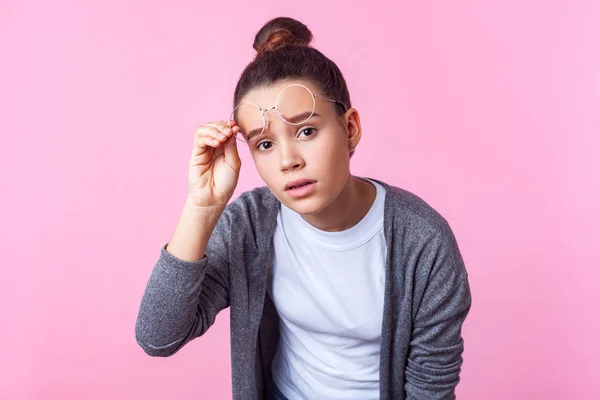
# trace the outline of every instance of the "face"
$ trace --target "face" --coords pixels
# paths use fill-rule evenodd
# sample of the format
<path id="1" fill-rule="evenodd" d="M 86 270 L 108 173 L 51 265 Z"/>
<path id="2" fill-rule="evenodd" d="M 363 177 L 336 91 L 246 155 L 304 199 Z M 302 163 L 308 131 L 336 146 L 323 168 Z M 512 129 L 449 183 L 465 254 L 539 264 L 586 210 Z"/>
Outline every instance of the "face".
<path id="1" fill-rule="evenodd" d="M 358 144 L 360 137 L 360 124 L 357 111 L 351 108 L 341 117 L 335 110 L 336 104 L 316 97 L 313 117 L 299 125 L 292 125 L 285 122 L 279 117 L 276 110 L 267 111 L 265 115 L 268 124 L 263 134 L 256 141 L 248 143 L 249 148 L 260 176 L 276 197 L 289 208 L 301 214 L 308 215 L 321 212 L 334 202 L 349 180 L 350 143 Z M 253 103 L 264 109 L 273 107 L 281 90 L 292 83 L 299 83 L 307 87 L 318 96 L 323 96 L 314 84 L 302 80 L 289 80 L 253 90 L 240 101 Z M 240 112 L 237 117 L 237 123 L 248 132 L 261 127 L 261 122 Z M 294 99 L 286 99 L 288 114 L 294 109 Z M 302 99 L 297 100 L 302 105 Z"/>

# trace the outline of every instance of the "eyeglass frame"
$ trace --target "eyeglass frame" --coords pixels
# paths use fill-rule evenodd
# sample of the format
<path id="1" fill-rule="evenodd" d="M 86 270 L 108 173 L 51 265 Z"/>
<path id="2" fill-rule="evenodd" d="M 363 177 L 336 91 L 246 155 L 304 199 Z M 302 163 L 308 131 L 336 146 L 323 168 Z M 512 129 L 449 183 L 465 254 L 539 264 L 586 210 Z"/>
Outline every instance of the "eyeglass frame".
<path id="1" fill-rule="evenodd" d="M 232 120 L 236 109 L 243 105 L 248 104 L 254 106 L 261 112 L 264 123 L 261 133 L 254 140 L 248 141 L 237 137 L 240 135 L 236 135 L 236 139 L 246 143 L 250 143 L 259 139 L 264 133 L 269 123 L 265 115 L 267 111 L 275 109 L 280 119 L 289 125 L 296 126 L 306 123 L 314 114 L 316 107 L 316 98 L 318 98 L 341 105 L 345 113 L 347 109 L 346 105 L 340 101 L 323 97 L 314 93 L 306 86 L 298 83 L 294 83 L 286 86 L 279 93 L 276 100 L 276 105 L 269 108 L 263 109 L 254 103 L 248 102 L 241 103 L 236 106 L 231 113 L 229 120 L 230 122 Z M 302 87 L 307 90 L 313 99 L 313 108 L 309 117 L 298 123 L 293 123 L 286 121 L 279 111 L 279 101 L 281 96 L 285 90 L 294 86 Z"/>

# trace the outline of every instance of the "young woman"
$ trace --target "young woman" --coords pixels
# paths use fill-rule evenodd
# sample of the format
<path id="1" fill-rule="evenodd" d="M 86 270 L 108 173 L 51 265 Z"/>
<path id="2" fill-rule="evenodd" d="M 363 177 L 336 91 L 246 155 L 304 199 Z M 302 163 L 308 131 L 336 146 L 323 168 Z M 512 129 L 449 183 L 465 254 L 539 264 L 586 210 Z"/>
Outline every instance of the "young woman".
<path id="1" fill-rule="evenodd" d="M 197 129 L 189 171 L 189 194 L 172 239 L 163 246 L 144 293 L 136 325 L 136 337 L 140 346 L 151 356 L 169 356 L 208 330 L 220 310 L 230 306 L 233 399 L 453 399 L 461 368 L 463 347 L 461 328 L 472 304 L 467 275 L 455 237 L 445 219 L 418 196 L 375 179 L 357 177 L 350 174 L 350 159 L 360 143 L 362 131 L 358 111 L 352 107 L 346 83 L 336 64 L 309 45 L 313 35 L 304 24 L 290 18 L 277 18 L 267 23 L 255 37 L 256 58 L 245 68 L 235 89 L 234 108 L 229 121 L 211 122 Z M 236 186 L 241 165 L 236 144 L 246 143 L 265 186 L 245 193 L 229 204 Z"/>

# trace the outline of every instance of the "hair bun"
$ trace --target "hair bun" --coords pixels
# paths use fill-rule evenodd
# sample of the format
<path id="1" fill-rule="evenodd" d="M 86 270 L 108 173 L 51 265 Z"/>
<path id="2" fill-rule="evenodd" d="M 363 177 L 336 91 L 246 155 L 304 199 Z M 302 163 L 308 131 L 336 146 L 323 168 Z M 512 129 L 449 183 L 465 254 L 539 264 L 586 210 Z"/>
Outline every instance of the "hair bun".
<path id="1" fill-rule="evenodd" d="M 308 46 L 312 40 L 313 36 L 311 32 L 306 25 L 294 19 L 286 17 L 278 17 L 267 22 L 259 31 L 256 35 L 253 46 L 259 54 L 266 51 L 274 51 L 285 46 L 292 45 Z"/>

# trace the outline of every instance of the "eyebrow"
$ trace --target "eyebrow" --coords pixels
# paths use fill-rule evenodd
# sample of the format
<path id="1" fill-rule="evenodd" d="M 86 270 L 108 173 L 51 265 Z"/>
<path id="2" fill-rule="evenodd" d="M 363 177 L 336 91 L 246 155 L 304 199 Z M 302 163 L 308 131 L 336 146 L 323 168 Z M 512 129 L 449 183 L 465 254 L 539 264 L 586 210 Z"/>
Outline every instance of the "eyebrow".
<path id="1" fill-rule="evenodd" d="M 311 117 L 311 112 L 307 112 L 288 118 L 286 118 L 287 121 L 292 123 L 293 124 L 306 120 L 310 115 L 310 119 L 314 118 L 315 117 L 320 117 L 319 113 L 314 112 Z M 260 134 L 262 130 L 262 128 L 256 128 L 249 132 L 247 136 L 247 138 Z"/>
<path id="2" fill-rule="evenodd" d="M 306 120 L 309 116 L 312 118 L 316 117 L 320 117 L 319 113 L 313 112 L 311 117 L 311 112 L 306 112 L 289 118 L 285 118 L 290 122 L 293 123 L 297 123 Z"/>

